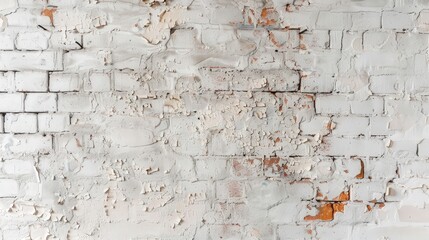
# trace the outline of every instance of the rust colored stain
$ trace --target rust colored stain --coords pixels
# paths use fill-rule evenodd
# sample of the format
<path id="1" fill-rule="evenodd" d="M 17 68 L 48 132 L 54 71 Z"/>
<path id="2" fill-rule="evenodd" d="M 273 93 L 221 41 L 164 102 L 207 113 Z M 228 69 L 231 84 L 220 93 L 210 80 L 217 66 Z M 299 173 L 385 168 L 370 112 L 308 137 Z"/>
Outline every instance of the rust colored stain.
<path id="1" fill-rule="evenodd" d="M 243 168 L 241 164 L 236 160 L 233 160 L 233 167 L 235 171 L 240 172 L 240 170 L 244 169 Z"/>
<path id="2" fill-rule="evenodd" d="M 326 126 L 326 129 L 330 131 L 332 131 L 333 130 L 335 125 L 334 125 L 332 121 L 329 121 Z"/>
<path id="3" fill-rule="evenodd" d="M 334 211 L 333 204 L 329 203 L 323 205 L 318 209 L 319 211 L 317 215 L 313 216 L 307 215 L 309 216 L 304 217 L 304 220 L 309 221 L 317 220 L 328 221 L 332 221 L 334 218 Z"/>
<path id="4" fill-rule="evenodd" d="M 233 181 L 228 184 L 228 188 L 229 196 L 232 197 L 242 197 L 242 192 L 240 183 Z"/>
<path id="5" fill-rule="evenodd" d="M 255 11 L 252 9 L 244 7 L 246 8 L 244 10 L 243 8 L 244 22 L 246 24 L 252 25 L 254 24 L 253 20 L 255 17 Z M 246 21 L 247 18 L 247 23 Z"/>
<path id="6" fill-rule="evenodd" d="M 360 161 L 361 167 L 360 173 L 356 175 L 356 178 L 359 179 L 363 179 L 364 177 L 364 164 L 362 160 L 358 159 Z"/>
<path id="7" fill-rule="evenodd" d="M 254 159 L 248 159 L 247 161 L 241 162 L 237 160 L 233 160 L 233 162 L 232 164 L 233 170 L 236 176 L 240 177 L 241 176 L 246 176 L 244 177 L 250 176 L 253 174 L 252 167 L 254 170 L 255 166 L 252 164 L 256 164 Z"/>
<path id="8" fill-rule="evenodd" d="M 288 99 L 286 98 L 284 98 L 284 102 L 286 106 L 288 103 Z"/>
<path id="9" fill-rule="evenodd" d="M 278 48 L 282 47 L 282 44 L 279 43 L 275 37 L 275 35 L 271 32 L 269 32 L 269 38 L 270 40 L 273 44 L 275 46 Z"/>
<path id="10" fill-rule="evenodd" d="M 271 173 L 278 173 L 282 176 L 285 176 L 285 178 L 288 174 L 286 172 L 288 168 L 289 167 L 285 164 L 287 163 L 280 163 L 280 158 L 278 157 L 272 157 L 264 159 L 263 163 L 264 167 L 264 171 L 270 171 L 271 168 Z"/>
<path id="11" fill-rule="evenodd" d="M 75 138 L 76 144 L 78 147 L 82 147 L 82 145 L 79 140 L 80 139 Z"/>
<path id="12" fill-rule="evenodd" d="M 263 8 L 261 14 L 261 19 L 259 19 L 258 24 L 265 26 L 270 26 L 276 24 L 277 21 L 274 18 L 274 17 L 277 13 L 275 9 L 273 8 Z"/>
<path id="13" fill-rule="evenodd" d="M 54 24 L 53 15 L 56 11 L 58 9 L 51 7 L 47 7 L 49 8 L 44 8 L 41 13 L 42 16 L 46 16 L 50 18 L 50 21 L 53 26 Z"/>
<path id="14" fill-rule="evenodd" d="M 273 165 L 277 165 L 279 164 L 280 158 L 278 157 L 271 157 L 267 159 L 264 159 L 264 166 L 267 167 L 272 167 Z"/>
<path id="15" fill-rule="evenodd" d="M 312 101 L 314 100 L 314 95 L 307 94 L 303 96 L 305 96 L 305 97 Z"/>

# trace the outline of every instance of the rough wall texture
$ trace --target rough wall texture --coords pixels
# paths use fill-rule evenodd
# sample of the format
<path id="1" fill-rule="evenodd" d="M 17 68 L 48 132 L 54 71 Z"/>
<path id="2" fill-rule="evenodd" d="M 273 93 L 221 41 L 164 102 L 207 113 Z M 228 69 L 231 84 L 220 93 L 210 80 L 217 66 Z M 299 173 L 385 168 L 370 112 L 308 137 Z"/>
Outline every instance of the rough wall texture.
<path id="1" fill-rule="evenodd" d="M 428 52 L 429 40 L 429 0 L 120 0 L 1 0 L 0 5 L 0 240 L 31 239 L 287 239 L 427 239 L 429 232 L 429 161 L 429 88 Z"/>

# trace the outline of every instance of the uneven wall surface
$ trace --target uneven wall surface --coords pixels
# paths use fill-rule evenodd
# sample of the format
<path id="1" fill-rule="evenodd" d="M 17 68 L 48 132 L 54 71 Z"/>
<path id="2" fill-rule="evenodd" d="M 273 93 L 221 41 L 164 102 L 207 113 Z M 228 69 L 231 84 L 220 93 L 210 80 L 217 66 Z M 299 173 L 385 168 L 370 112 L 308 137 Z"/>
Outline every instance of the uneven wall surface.
<path id="1" fill-rule="evenodd" d="M 0 240 L 31 239 L 113 239 L 214 239 L 429 239 L 429 125 L 429 81 L 428 58 L 429 34 L 429 0 L 97 0 L 0 0 Z"/>

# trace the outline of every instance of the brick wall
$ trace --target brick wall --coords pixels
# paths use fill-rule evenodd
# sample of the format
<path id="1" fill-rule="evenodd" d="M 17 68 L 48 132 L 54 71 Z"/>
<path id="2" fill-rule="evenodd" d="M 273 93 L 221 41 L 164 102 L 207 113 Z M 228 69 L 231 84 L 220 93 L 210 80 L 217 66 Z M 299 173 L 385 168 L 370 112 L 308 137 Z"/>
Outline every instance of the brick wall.
<path id="1" fill-rule="evenodd" d="M 427 117 L 429 113 L 429 0 L 165 0 L 0 0 L 0 240 L 33 239 L 109 240 L 128 239 L 318 239 L 322 240 L 425 239 L 429 236 L 429 130 Z"/>

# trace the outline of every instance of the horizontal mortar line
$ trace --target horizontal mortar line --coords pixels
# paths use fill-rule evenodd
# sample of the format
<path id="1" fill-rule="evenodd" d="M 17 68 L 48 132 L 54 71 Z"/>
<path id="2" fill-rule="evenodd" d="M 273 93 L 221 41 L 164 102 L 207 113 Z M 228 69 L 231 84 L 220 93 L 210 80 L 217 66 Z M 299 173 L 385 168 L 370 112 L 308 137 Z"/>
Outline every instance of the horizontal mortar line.
<path id="1" fill-rule="evenodd" d="M 213 93 L 220 92 L 232 92 L 230 93 L 237 92 L 244 93 L 251 92 L 255 92 L 272 93 L 296 93 L 307 94 L 309 95 L 310 93 L 297 92 L 299 91 L 297 90 L 272 90 L 274 91 L 266 90 L 210 90 L 208 91 L 203 91 L 206 92 L 215 92 Z"/>

